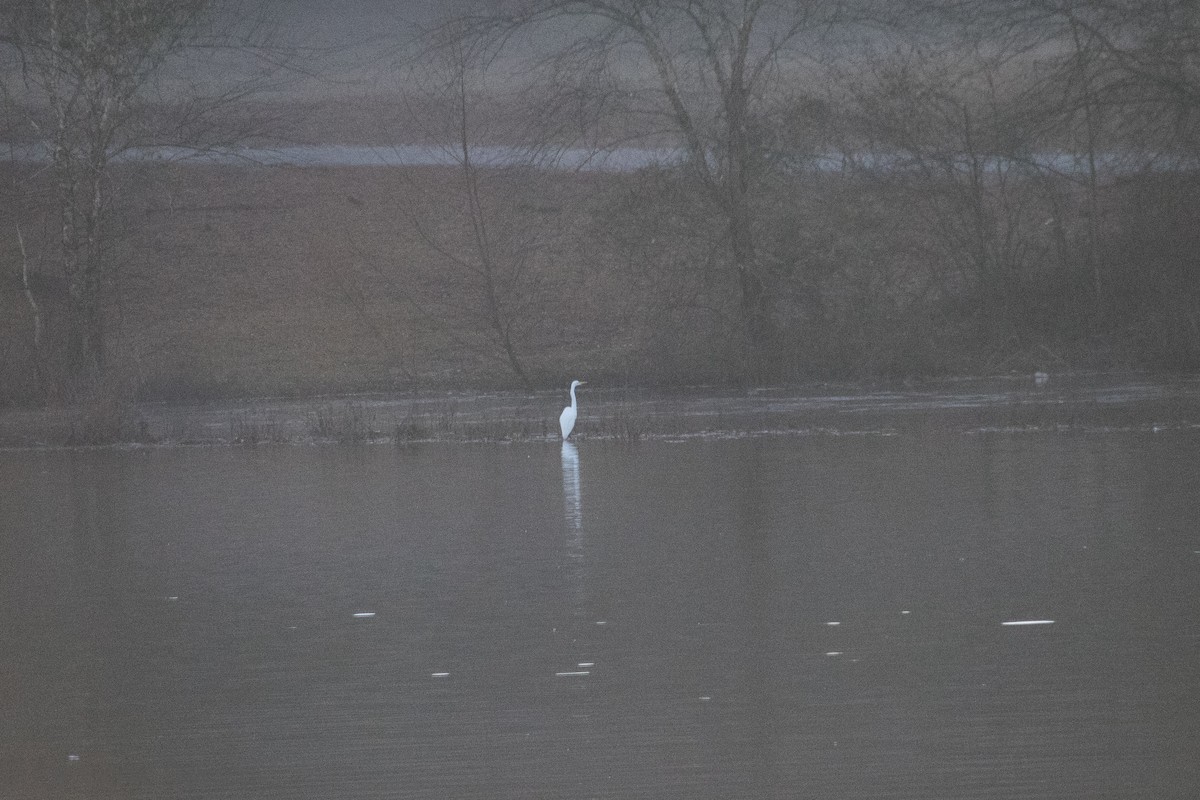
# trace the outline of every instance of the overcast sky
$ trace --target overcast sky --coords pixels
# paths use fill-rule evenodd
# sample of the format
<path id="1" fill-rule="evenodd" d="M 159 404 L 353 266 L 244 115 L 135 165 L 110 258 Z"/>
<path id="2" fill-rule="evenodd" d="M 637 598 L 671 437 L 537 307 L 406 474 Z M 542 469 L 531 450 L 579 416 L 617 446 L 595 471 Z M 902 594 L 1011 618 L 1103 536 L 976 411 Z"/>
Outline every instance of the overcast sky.
<path id="1" fill-rule="evenodd" d="M 394 90 L 398 64 L 407 48 L 421 40 L 421 33 L 446 18 L 496 4 L 494 0 L 309 0 L 243 0 L 243 10 L 258 8 L 271 10 L 281 43 L 325 52 L 314 53 L 313 68 L 322 72 L 327 79 L 299 81 L 291 87 L 290 92 L 317 96 Z"/>

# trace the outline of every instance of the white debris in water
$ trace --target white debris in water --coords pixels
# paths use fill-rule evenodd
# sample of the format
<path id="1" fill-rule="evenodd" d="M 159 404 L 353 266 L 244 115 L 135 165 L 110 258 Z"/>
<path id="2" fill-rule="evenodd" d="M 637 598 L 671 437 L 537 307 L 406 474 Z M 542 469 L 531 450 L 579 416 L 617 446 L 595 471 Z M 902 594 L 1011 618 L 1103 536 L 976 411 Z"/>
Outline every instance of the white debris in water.
<path id="1" fill-rule="evenodd" d="M 907 615 L 911 614 L 911 611 L 907 610 L 902 610 L 901 613 L 903 615 Z"/>
<path id="2" fill-rule="evenodd" d="M 557 677 L 569 677 L 586 676 L 590 674 L 590 671 L 570 671 L 556 672 L 555 675 Z"/>
<path id="3" fill-rule="evenodd" d="M 80 756 L 76 754 L 68 754 L 67 758 L 69 762 L 76 762 L 80 761 Z"/>
<path id="4" fill-rule="evenodd" d="M 595 623 L 597 625 L 606 625 L 608 621 L 602 620 Z"/>
<path id="5" fill-rule="evenodd" d="M 174 602 L 179 600 L 179 596 L 167 596 L 166 599 L 167 601 Z"/>
<path id="6" fill-rule="evenodd" d="M 595 664 L 595 662 L 580 662 L 576 665 L 581 668 L 586 667 L 593 667 Z"/>
<path id="7" fill-rule="evenodd" d="M 702 702 L 708 702 L 712 700 L 711 696 L 700 696 L 699 699 Z"/>
<path id="8" fill-rule="evenodd" d="M 828 626 L 839 626 L 841 623 L 838 621 L 829 621 L 825 623 Z"/>
<path id="9" fill-rule="evenodd" d="M 448 672 L 435 672 L 430 674 L 432 678 L 442 678 L 449 677 L 450 673 Z"/>
<path id="10" fill-rule="evenodd" d="M 1044 625 L 1052 624 L 1056 621 L 1047 619 L 1040 619 L 1038 620 L 1018 620 L 1001 622 L 1003 626 L 1017 626 Z"/>
<path id="11" fill-rule="evenodd" d="M 843 655 L 842 651 L 831 651 L 825 653 L 826 656 L 833 657 Z"/>
<path id="12" fill-rule="evenodd" d="M 354 612 L 352 617 L 359 618 L 372 618 L 376 616 L 376 612 Z"/>

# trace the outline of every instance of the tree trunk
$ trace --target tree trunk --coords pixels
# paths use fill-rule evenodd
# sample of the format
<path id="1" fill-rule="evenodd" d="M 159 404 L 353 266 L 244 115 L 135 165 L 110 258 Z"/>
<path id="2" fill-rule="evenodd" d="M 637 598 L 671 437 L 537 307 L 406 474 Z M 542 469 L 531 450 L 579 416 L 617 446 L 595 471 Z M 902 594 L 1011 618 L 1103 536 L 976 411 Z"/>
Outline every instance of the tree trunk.
<path id="1" fill-rule="evenodd" d="M 67 361 L 69 372 L 68 378 L 74 389 L 86 389 L 100 374 L 104 366 L 103 315 L 98 300 L 87 291 L 79 292 L 72 286 L 68 306 L 68 345 Z"/>
<path id="2" fill-rule="evenodd" d="M 739 189 L 736 176 L 732 174 L 728 209 L 731 262 L 737 277 L 739 293 L 739 310 L 749 352 L 750 379 L 762 380 L 770 374 L 775 360 L 776 334 L 772 312 L 772 296 L 770 287 L 765 279 L 757 256 L 751 216 L 747 207 L 747 197 Z"/>

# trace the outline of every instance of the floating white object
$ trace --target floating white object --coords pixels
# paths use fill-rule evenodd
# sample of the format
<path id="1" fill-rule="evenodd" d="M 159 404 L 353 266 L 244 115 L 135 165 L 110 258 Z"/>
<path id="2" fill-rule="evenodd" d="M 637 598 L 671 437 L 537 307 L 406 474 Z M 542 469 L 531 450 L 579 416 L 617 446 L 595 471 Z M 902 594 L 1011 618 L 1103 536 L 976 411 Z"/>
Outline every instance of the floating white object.
<path id="1" fill-rule="evenodd" d="M 902 610 L 901 613 L 903 615 L 909 615 L 911 612 L 908 610 Z"/>
<path id="2" fill-rule="evenodd" d="M 435 672 L 431 673 L 431 677 L 436 678 L 440 678 L 449 677 L 450 673 L 448 672 Z"/>
<path id="3" fill-rule="evenodd" d="M 359 618 L 371 618 L 376 616 L 376 612 L 355 612 L 352 617 Z"/>
<path id="4" fill-rule="evenodd" d="M 581 668 L 586 667 L 590 667 L 594 666 L 595 662 L 580 662 L 576 665 Z"/>
<path id="5" fill-rule="evenodd" d="M 839 626 L 841 623 L 838 621 L 829 621 L 825 623 L 828 626 Z"/>
<path id="6" fill-rule="evenodd" d="M 72 762 L 76 762 L 80 761 L 80 756 L 76 754 L 68 754 L 68 761 Z"/>
<path id="7" fill-rule="evenodd" d="M 586 676 L 591 673 L 588 671 L 566 671 L 562 672 L 555 672 L 556 677 L 563 677 Z"/>
<path id="8" fill-rule="evenodd" d="M 1001 624 L 1004 626 L 1017 626 L 1044 625 L 1053 624 L 1055 620 L 1042 619 L 1044 620 L 1024 620 L 1006 621 Z"/>
<path id="9" fill-rule="evenodd" d="M 712 700 L 711 696 L 700 696 L 699 699 L 702 702 L 707 702 Z"/>
<path id="10" fill-rule="evenodd" d="M 835 656 L 839 656 L 843 654 L 842 651 L 832 651 L 824 653 L 826 656 L 830 656 L 831 657 Z"/>

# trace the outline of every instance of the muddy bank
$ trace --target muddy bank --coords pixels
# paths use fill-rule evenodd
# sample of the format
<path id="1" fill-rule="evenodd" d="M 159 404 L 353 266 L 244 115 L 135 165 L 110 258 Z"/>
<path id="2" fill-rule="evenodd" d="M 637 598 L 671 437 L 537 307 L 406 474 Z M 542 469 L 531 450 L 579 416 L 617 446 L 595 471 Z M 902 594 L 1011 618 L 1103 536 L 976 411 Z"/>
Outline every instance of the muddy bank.
<path id="1" fill-rule="evenodd" d="M 1200 376 L 1167 378 L 1094 375 L 1060 375 L 1041 387 L 1025 376 L 951 380 L 885 390 L 830 384 L 734 391 L 699 388 L 671 393 L 644 389 L 589 386 L 580 396 L 580 415 L 574 439 L 622 440 L 783 435 L 890 435 L 938 432 L 963 433 L 1189 431 L 1200 429 Z M 147 404 L 0 413 L 0 447 L 29 448 L 109 444 L 169 446 L 295 444 L 397 444 L 434 441 L 495 442 L 558 439 L 557 416 L 566 399 L 565 392 L 538 392 L 368 394 L 295 400 L 262 399 L 193 405 Z"/>

